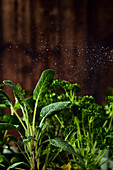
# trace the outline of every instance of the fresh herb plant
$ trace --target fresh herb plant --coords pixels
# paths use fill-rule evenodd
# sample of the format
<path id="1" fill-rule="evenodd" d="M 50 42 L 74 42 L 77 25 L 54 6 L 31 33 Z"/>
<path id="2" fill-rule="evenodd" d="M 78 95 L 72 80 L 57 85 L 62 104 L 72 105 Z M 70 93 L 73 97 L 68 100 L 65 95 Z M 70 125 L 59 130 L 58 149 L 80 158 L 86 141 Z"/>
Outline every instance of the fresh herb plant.
<path id="1" fill-rule="evenodd" d="M 109 115 L 107 118 L 105 110 L 104 111 L 102 107 L 96 104 L 92 96 L 88 97 L 89 96 L 85 96 L 83 97 L 78 97 L 78 98 L 71 106 L 71 112 L 73 116 L 69 123 L 69 126 L 65 126 L 65 122 L 64 125 L 64 134 L 63 138 L 56 137 L 56 138 L 50 140 L 51 144 L 59 148 L 71 153 L 73 157 L 72 164 L 72 169 L 82 169 L 86 170 L 95 169 L 93 170 L 100 168 L 100 165 L 104 164 L 107 160 L 101 164 L 100 162 L 104 156 L 108 151 L 110 149 L 112 150 L 110 143 L 112 139 L 108 139 L 112 137 L 113 131 L 111 123 L 112 121 L 113 101 L 111 97 L 108 97 L 110 101 L 109 105 L 106 105 L 106 110 Z M 82 159 L 82 161 L 76 157 L 75 153 L 77 153 Z M 70 151 L 70 147 L 72 148 Z M 69 160 L 70 162 L 70 157 Z"/>
<path id="2" fill-rule="evenodd" d="M 4 90 L 0 89 L 0 108 L 1 110 L 8 107 L 11 111 L 10 114 L 2 115 L 2 110 L 0 113 L 0 124 L 1 146 L 8 143 L 9 139 L 15 142 L 20 151 L 24 156 L 26 160 L 25 162 L 17 159 L 17 157 L 12 158 L 10 161 L 5 158 L 3 154 L 0 155 L 0 166 L 5 167 L 4 161 L 8 164 L 7 170 L 13 168 L 17 168 L 21 169 L 21 165 L 24 164 L 28 168 L 32 170 L 38 169 L 46 170 L 59 168 L 62 169 L 76 169 L 85 170 L 99 169 L 101 160 L 109 149 L 112 151 L 113 149 L 113 144 L 112 140 L 113 136 L 113 97 L 108 95 L 107 99 L 107 103 L 103 107 L 97 104 L 92 96 L 84 96 L 82 97 L 78 96 L 81 90 L 80 86 L 77 84 L 72 84 L 67 81 L 61 80 L 53 80 L 55 73 L 53 70 L 45 70 L 42 74 L 34 90 L 32 96 L 25 98 L 26 92 L 27 91 L 23 90 L 19 84 L 15 85 L 14 83 L 9 80 L 2 82 L 13 90 L 15 100 L 14 104 L 12 101 Z M 18 144 L 17 139 L 13 136 L 7 133 L 10 128 L 15 128 L 21 136 L 24 146 L 24 151 Z M 18 110 L 22 110 L 22 116 L 20 116 Z"/>
<path id="3" fill-rule="evenodd" d="M 42 150 L 42 148 L 44 144 L 49 142 L 48 137 L 46 140 L 45 137 L 45 133 L 46 125 L 44 122 L 45 119 L 52 116 L 61 110 L 63 110 L 69 103 L 68 101 L 64 102 L 59 102 L 53 103 L 43 108 L 42 109 L 40 113 L 40 118 L 40 122 L 37 127 L 36 124 L 36 116 L 39 116 L 39 115 L 37 115 L 38 102 L 39 100 L 48 89 L 48 88 L 53 81 L 54 76 L 55 72 L 51 70 L 45 70 L 42 74 L 42 75 L 36 86 L 36 87 L 33 92 L 33 96 L 32 98 L 35 102 L 33 109 L 30 107 L 29 100 L 31 101 L 31 98 L 27 99 L 25 99 L 21 89 L 12 82 L 9 80 L 4 81 L 3 83 L 8 86 L 13 90 L 15 98 L 15 103 L 17 104 L 13 104 L 12 100 L 10 98 L 6 93 L 6 92 L 1 89 L 0 90 L 0 102 L 6 106 L 10 107 L 11 111 L 11 115 L 16 115 L 20 123 L 24 130 L 25 134 L 24 136 L 15 125 L 11 125 L 11 123 L 8 123 L 7 126 L 12 126 L 17 129 L 21 136 L 23 140 L 24 146 L 24 151 L 18 146 L 20 150 L 23 154 L 25 157 L 27 161 L 26 165 L 32 170 L 37 169 L 35 168 L 40 169 L 40 162 Z M 47 155 L 43 166 L 42 167 L 43 170 L 46 169 L 48 155 Z M 17 162 L 17 163 L 10 166 L 9 169 L 16 166 L 25 163 L 23 162 Z M 22 117 L 19 116 L 17 109 L 19 107 L 20 107 L 22 111 Z M 15 138 L 9 136 L 9 138 L 15 141 Z M 2 126 L 1 122 L 0 125 Z"/>

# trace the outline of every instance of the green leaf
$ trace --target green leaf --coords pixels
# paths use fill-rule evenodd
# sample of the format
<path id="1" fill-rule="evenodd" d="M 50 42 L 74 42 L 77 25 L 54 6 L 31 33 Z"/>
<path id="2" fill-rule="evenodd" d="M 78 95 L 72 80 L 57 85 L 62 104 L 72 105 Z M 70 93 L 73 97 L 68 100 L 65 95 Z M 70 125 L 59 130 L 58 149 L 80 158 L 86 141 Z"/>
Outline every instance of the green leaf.
<path id="1" fill-rule="evenodd" d="M 42 94 L 46 92 L 48 87 L 50 86 L 53 81 L 55 74 L 56 73 L 52 70 L 49 69 L 44 71 L 43 72 L 40 79 L 39 80 L 34 90 L 33 95 L 33 99 L 36 100 L 37 100 L 37 97 L 39 100 L 40 96 L 42 96 Z"/>
<path id="2" fill-rule="evenodd" d="M 15 163 L 7 168 L 7 170 L 14 168 L 19 165 L 22 164 L 24 164 L 24 162 L 18 162 L 16 163 Z"/>
<path id="3" fill-rule="evenodd" d="M 13 82 L 9 80 L 6 80 L 2 82 L 4 83 L 4 84 L 10 87 L 13 91 L 15 95 L 15 96 L 17 99 L 20 105 L 23 107 L 23 108 L 25 112 L 27 107 L 29 111 L 32 112 L 32 110 L 27 102 L 24 97 L 22 93 L 16 86 Z"/>
<path id="4" fill-rule="evenodd" d="M 7 138 L 10 140 L 15 142 L 16 143 L 18 141 L 16 137 L 12 135 L 7 135 Z"/>
<path id="5" fill-rule="evenodd" d="M 7 158 L 3 155 L 0 155 L 0 163 L 5 162 L 9 162 Z"/>
<path id="6" fill-rule="evenodd" d="M 15 128 L 12 124 L 6 123 L 0 123 L 0 131 L 8 130 L 14 128 Z"/>
<path id="7" fill-rule="evenodd" d="M 68 101 L 64 102 L 58 102 L 47 105 L 48 106 L 43 107 L 40 113 L 40 117 L 45 117 L 45 118 L 50 116 L 56 113 L 57 112 L 61 111 L 61 110 L 65 109 L 70 102 L 66 102 Z"/>
<path id="8" fill-rule="evenodd" d="M 72 146 L 65 141 L 61 138 L 59 137 L 54 138 L 56 139 L 50 139 L 50 144 L 51 144 L 64 150 L 65 150 L 70 153 L 77 157 L 84 165 L 84 162 L 80 156 L 76 153 Z"/>
<path id="9" fill-rule="evenodd" d="M 0 166 L 5 167 L 3 164 L 0 164 Z"/>
<path id="10" fill-rule="evenodd" d="M 17 117 L 9 114 L 5 114 L 3 117 L 3 118 L 2 122 L 7 123 L 9 123 L 15 125 L 19 125 L 20 123 Z"/>
<path id="11" fill-rule="evenodd" d="M 37 140 L 32 136 L 28 136 L 27 139 L 23 139 L 24 144 L 25 143 L 28 143 L 32 140 L 37 142 Z"/>
<path id="12" fill-rule="evenodd" d="M 35 101 L 33 100 L 33 96 L 30 96 L 30 97 L 26 99 L 26 100 L 32 109 L 34 108 Z"/>
<path id="13" fill-rule="evenodd" d="M 4 109 L 9 107 L 4 104 L 0 104 L 0 109 Z"/>
<path id="14" fill-rule="evenodd" d="M 18 156 L 16 157 L 11 158 L 10 163 L 13 164 L 19 161 L 19 157 Z"/>
<path id="15" fill-rule="evenodd" d="M 11 106 L 12 104 L 12 102 L 10 98 L 7 94 L 8 93 L 4 93 L 6 92 L 1 89 L 0 90 L 0 103 L 5 104 L 7 106 Z"/>
<path id="16" fill-rule="evenodd" d="M 4 86 L 4 84 L 0 84 L 0 88 Z"/>

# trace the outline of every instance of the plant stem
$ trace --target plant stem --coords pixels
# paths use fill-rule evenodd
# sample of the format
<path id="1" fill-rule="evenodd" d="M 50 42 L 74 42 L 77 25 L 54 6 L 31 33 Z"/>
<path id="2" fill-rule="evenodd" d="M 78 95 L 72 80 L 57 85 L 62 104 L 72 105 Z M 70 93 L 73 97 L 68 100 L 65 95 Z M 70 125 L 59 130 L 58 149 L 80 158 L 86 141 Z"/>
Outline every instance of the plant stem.
<path id="1" fill-rule="evenodd" d="M 21 148 L 17 142 L 16 144 L 21 152 L 24 156 L 29 163 L 29 160 L 26 156 L 22 149 Z"/>
<path id="2" fill-rule="evenodd" d="M 42 124 L 45 118 L 46 117 L 43 117 L 39 125 L 40 128 Z"/>
<path id="3" fill-rule="evenodd" d="M 38 97 L 35 103 L 35 105 L 33 117 L 33 134 L 35 130 L 35 121 L 37 108 L 38 102 Z"/>
<path id="4" fill-rule="evenodd" d="M 56 114 L 55 115 L 55 116 L 60 124 L 61 124 L 62 128 L 64 128 L 64 125 L 63 124 Z"/>
<path id="5" fill-rule="evenodd" d="M 106 149 L 100 157 L 96 162 L 96 164 L 98 164 L 107 152 L 109 150 Z"/>
<path id="6" fill-rule="evenodd" d="M 57 157 L 59 153 L 60 151 L 61 153 L 62 149 L 58 149 L 58 151 L 51 161 L 52 163 L 56 157 Z"/>
<path id="7" fill-rule="evenodd" d="M 46 170 L 46 167 L 47 165 L 50 152 L 50 146 L 49 144 L 49 149 L 47 150 L 47 154 L 45 160 L 42 170 Z"/>
<path id="8" fill-rule="evenodd" d="M 24 124 L 18 114 L 13 107 L 13 105 L 11 108 L 16 115 L 23 127 L 26 132 L 27 130 Z"/>

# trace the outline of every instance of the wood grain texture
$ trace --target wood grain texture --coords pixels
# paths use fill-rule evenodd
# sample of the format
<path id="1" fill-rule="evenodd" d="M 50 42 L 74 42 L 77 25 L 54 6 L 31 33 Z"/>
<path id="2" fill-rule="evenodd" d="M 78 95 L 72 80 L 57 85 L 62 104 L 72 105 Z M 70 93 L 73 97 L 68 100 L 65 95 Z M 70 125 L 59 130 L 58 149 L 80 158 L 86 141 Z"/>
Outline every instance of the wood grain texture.
<path id="1" fill-rule="evenodd" d="M 82 87 L 82 95 L 93 95 L 99 103 L 104 99 L 104 93 L 108 86 L 113 86 L 113 81 L 112 77 L 113 73 L 113 25 L 113 9 L 112 11 L 113 4 L 112 0 L 80 0 L 67 0 L 63 1 L 59 0 L 24 0 L 25 1 L 17 0 L 1 0 L 0 4 L 0 62 L 1 66 L 0 71 L 1 75 L 0 82 L 5 79 L 10 79 L 15 83 L 19 82 L 25 89 L 33 89 L 35 86 L 43 70 L 48 68 L 53 69 L 56 73 L 56 78 L 64 79 L 74 83 L 79 83 Z"/>

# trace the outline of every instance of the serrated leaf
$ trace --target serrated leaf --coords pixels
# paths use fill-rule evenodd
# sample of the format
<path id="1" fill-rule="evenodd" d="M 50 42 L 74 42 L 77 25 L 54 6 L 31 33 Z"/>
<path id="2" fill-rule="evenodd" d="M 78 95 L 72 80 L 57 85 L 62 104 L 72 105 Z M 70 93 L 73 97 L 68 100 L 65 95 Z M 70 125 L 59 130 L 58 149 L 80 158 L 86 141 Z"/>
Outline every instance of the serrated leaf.
<path id="1" fill-rule="evenodd" d="M 12 104 L 12 102 L 10 98 L 7 94 L 6 92 L 1 89 L 0 90 L 0 103 L 5 104 L 7 106 L 11 106 Z"/>
<path id="2" fill-rule="evenodd" d="M 75 151 L 72 146 L 65 141 L 61 138 L 60 137 L 56 137 L 56 138 L 50 140 L 50 144 L 51 144 L 64 150 L 74 155 L 75 156 L 84 164 L 83 160 L 82 159 Z"/>
<path id="3" fill-rule="evenodd" d="M 0 123 L 0 131 L 8 130 L 14 128 L 15 128 L 12 124 L 6 123 Z"/>
<path id="4" fill-rule="evenodd" d="M 7 168 L 7 170 L 14 168 L 19 165 L 22 164 L 24 164 L 24 162 L 18 162 L 16 163 L 15 163 Z"/>
<path id="5" fill-rule="evenodd" d="M 10 140 L 14 141 L 16 143 L 18 141 L 16 137 L 12 135 L 7 135 L 7 138 Z"/>
<path id="6" fill-rule="evenodd" d="M 49 69 L 44 71 L 43 72 L 34 90 L 33 95 L 33 99 L 36 100 L 37 100 L 37 97 L 39 99 L 42 94 L 46 92 L 48 87 L 50 86 L 53 81 L 55 74 L 56 73 L 52 70 Z"/>
<path id="7" fill-rule="evenodd" d="M 28 143 L 32 140 L 37 142 L 37 140 L 32 136 L 28 136 L 27 139 L 23 139 L 24 144 L 25 143 Z"/>
<path id="8" fill-rule="evenodd" d="M 7 80 L 3 81 L 4 84 L 10 87 L 13 91 L 15 95 L 15 96 L 17 99 L 20 105 L 23 107 L 23 108 L 25 112 L 26 108 L 31 112 L 32 112 L 32 110 L 27 102 L 24 97 L 22 93 L 16 86 L 13 82 L 9 80 Z"/>
<path id="9" fill-rule="evenodd" d="M 56 102 L 48 105 L 42 108 L 42 109 L 40 113 L 40 117 L 45 117 L 45 118 L 50 116 L 56 113 L 57 112 L 61 111 L 61 110 L 65 109 L 70 102 L 66 102 L 68 101 L 64 102 Z"/>

